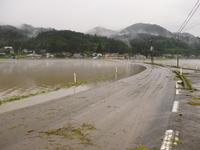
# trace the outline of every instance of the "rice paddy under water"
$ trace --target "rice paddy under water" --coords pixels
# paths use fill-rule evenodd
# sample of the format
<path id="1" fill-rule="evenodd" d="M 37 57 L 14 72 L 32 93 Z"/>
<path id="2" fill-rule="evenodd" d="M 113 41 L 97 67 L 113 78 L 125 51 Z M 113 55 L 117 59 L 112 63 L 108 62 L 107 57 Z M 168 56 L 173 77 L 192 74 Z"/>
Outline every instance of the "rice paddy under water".
<path id="1" fill-rule="evenodd" d="M 23 96 L 35 95 L 62 88 L 70 87 L 70 86 L 74 85 L 74 73 L 76 74 L 77 84 L 81 84 L 98 82 L 103 81 L 120 79 L 126 77 L 136 74 L 144 70 L 145 68 L 138 65 L 134 65 L 127 61 L 121 62 L 117 61 L 95 60 L 66 60 L 61 60 L 4 60 L 0 61 L 0 100 Z"/>

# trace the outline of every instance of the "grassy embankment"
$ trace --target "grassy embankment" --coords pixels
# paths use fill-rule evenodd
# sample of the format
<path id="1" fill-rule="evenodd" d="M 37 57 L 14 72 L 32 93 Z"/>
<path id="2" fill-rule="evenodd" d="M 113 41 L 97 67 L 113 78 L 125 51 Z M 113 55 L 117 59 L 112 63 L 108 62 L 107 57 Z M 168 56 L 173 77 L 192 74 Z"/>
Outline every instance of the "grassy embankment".
<path id="1" fill-rule="evenodd" d="M 194 92 L 196 89 L 193 87 L 192 82 L 192 81 L 188 79 L 185 75 L 180 75 L 180 73 L 179 72 L 175 72 L 176 76 L 177 74 L 177 78 L 179 78 L 183 83 L 184 90 L 185 89 L 191 91 L 189 92 Z M 189 105 L 194 106 L 200 106 L 200 97 L 194 97 L 188 102 L 187 102 Z"/>

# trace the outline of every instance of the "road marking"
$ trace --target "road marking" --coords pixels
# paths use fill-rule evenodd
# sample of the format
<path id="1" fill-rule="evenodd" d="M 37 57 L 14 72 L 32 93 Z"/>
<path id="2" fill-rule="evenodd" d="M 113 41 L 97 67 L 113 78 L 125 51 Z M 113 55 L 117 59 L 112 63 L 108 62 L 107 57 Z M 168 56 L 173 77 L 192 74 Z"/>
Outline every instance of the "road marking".
<path id="1" fill-rule="evenodd" d="M 176 95 L 179 95 L 181 90 L 180 89 L 176 89 Z"/>
<path id="2" fill-rule="evenodd" d="M 165 133 L 165 135 L 161 146 L 160 150 L 172 150 L 174 137 L 174 131 L 172 130 L 167 130 Z"/>
<path id="3" fill-rule="evenodd" d="M 179 141 L 179 131 L 167 130 L 165 133 L 165 135 L 161 146 L 160 150 L 172 150 L 174 146 L 177 146 Z"/>
<path id="4" fill-rule="evenodd" d="M 176 82 L 176 95 L 179 95 L 181 91 L 181 87 L 182 81 L 180 80 Z"/>
<path id="5" fill-rule="evenodd" d="M 175 134 L 174 141 L 174 145 L 177 146 L 180 140 L 179 139 L 179 131 L 176 131 Z"/>
<path id="6" fill-rule="evenodd" d="M 178 101 L 174 101 L 173 108 L 172 107 L 172 112 L 176 113 L 177 111 L 178 113 L 179 106 L 179 102 Z"/>

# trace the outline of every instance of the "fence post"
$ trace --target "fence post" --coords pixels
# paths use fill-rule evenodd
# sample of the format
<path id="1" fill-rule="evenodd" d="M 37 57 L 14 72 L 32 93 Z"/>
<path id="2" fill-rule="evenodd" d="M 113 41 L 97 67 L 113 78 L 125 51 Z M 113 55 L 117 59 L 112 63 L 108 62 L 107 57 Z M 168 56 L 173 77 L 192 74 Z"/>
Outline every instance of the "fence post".
<path id="1" fill-rule="evenodd" d="M 74 82 L 76 85 L 77 81 L 77 76 L 75 72 L 74 74 Z"/>
<path id="2" fill-rule="evenodd" d="M 116 65 L 115 70 L 115 78 L 117 81 L 118 73 L 118 69 Z"/>

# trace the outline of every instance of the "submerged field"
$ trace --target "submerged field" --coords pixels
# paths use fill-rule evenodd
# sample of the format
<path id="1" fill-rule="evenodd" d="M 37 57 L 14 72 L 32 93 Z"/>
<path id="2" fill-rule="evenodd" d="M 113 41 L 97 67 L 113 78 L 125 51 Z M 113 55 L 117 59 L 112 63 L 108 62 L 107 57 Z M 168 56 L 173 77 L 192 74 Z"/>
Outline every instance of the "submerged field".
<path id="1" fill-rule="evenodd" d="M 179 62 L 180 67 L 187 68 L 197 69 L 195 68 L 200 69 L 200 59 L 180 59 Z M 167 65 L 176 66 L 177 64 L 177 60 L 175 59 L 169 59 L 165 60 L 159 59 L 155 59 L 155 63 L 157 63 Z"/>
<path id="2" fill-rule="evenodd" d="M 0 100 L 10 99 L 11 101 L 16 99 L 20 97 L 26 97 L 31 96 L 50 91 L 57 90 L 61 88 L 66 88 L 74 85 L 74 73 L 76 73 L 77 79 L 77 84 L 95 83 L 101 81 L 114 80 L 119 79 L 133 75 L 145 69 L 140 66 L 131 64 L 128 62 L 122 62 L 98 60 L 2 60 L 0 63 Z"/>

